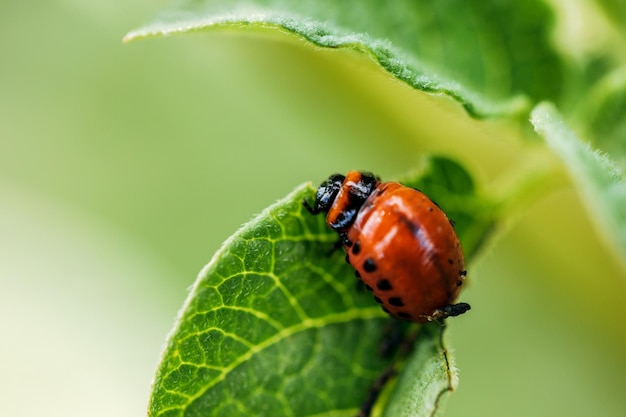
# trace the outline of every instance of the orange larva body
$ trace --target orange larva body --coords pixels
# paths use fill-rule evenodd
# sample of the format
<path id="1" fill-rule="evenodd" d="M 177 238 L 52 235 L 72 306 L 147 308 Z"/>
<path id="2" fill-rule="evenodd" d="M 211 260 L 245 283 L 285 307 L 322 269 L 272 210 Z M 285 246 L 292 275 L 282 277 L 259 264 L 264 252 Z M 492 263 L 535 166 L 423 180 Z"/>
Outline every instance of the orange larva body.
<path id="1" fill-rule="evenodd" d="M 354 267 L 356 274 L 365 284 L 386 311 L 396 317 L 418 322 L 424 322 L 461 314 L 470 309 L 466 303 L 452 304 L 458 296 L 466 275 L 461 245 L 451 223 L 443 211 L 431 200 L 419 191 L 394 182 L 381 182 L 371 174 L 351 170 L 346 176 L 334 175 L 319 187 L 314 207 L 304 204 L 313 214 L 326 210 L 327 225 L 339 233 L 346 255 L 346 260 Z"/>

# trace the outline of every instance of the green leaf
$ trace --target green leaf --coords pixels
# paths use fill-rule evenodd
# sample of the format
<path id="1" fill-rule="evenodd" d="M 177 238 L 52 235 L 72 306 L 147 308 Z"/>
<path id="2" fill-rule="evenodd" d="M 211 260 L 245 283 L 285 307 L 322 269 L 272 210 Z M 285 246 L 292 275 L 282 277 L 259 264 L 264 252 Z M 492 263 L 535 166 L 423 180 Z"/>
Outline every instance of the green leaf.
<path id="1" fill-rule="evenodd" d="M 268 209 L 230 238 L 201 273 L 188 299 L 169 342 L 155 380 L 149 416 L 250 416 L 313 415 L 333 411 L 338 415 L 353 415 L 360 396 L 386 363 L 371 353 L 376 351 L 376 337 L 385 319 L 384 314 L 365 294 L 353 295 L 354 279 L 338 280 L 345 266 L 337 258 L 326 255 L 336 238 L 324 228 L 323 218 L 303 214 L 301 200 L 315 192 L 310 186 L 302 186 L 289 196 Z"/>
<path id="2" fill-rule="evenodd" d="M 567 128 L 558 112 L 552 104 L 542 103 L 533 110 L 531 121 L 537 131 L 545 140 L 548 146 L 561 158 L 574 181 L 594 219 L 600 226 L 618 257 L 623 263 L 626 259 L 626 198 L 626 181 L 623 172 L 605 155 L 591 149 L 589 145 L 581 141 Z"/>
<path id="3" fill-rule="evenodd" d="M 316 190 L 309 185 L 303 185 L 288 196 L 267 209 L 228 240 L 199 275 L 171 335 L 156 374 L 149 409 L 149 416 L 270 416 L 295 415 L 354 416 L 370 386 L 382 370 L 390 365 L 390 359 L 380 357 L 377 353 L 384 327 L 389 319 L 368 293 L 357 289 L 354 271 L 344 262 L 339 252 L 329 256 L 328 251 L 338 237 L 327 228 L 323 216 L 314 216 L 303 210 L 302 198 L 312 199 Z M 487 236 L 493 225 L 472 201 L 477 200 L 470 176 L 459 166 L 445 158 L 434 158 L 423 163 L 422 172 L 408 183 L 439 191 L 434 197 L 442 203 L 467 201 L 456 208 L 461 241 L 477 233 L 477 223 Z M 409 386 L 434 384 L 426 396 L 421 397 L 420 410 L 438 408 L 439 396 L 430 392 L 453 389 L 454 371 L 440 343 L 440 330 L 424 330 L 414 354 L 406 363 L 408 370 L 429 362 L 434 370 L 401 378 L 392 395 L 393 399 L 417 395 Z M 447 176 L 438 175 L 443 169 Z"/>
<path id="4" fill-rule="evenodd" d="M 173 33 L 215 29 L 276 28 L 298 36 L 318 46 L 333 48 L 350 48 L 368 54 L 395 77 L 422 91 L 444 93 L 456 99 L 473 115 L 482 116 L 519 112 L 527 109 L 526 100 L 516 96 L 522 94 L 535 99 L 558 99 L 561 93 L 564 69 L 559 57 L 551 45 L 550 34 L 551 12 L 541 0 L 473 2 L 450 0 L 398 0 L 391 2 L 376 0 L 342 1 L 327 0 L 311 1 L 257 0 L 214 1 L 208 0 L 181 0 L 160 15 L 155 21 L 126 35 L 125 40 Z M 497 102 L 485 100 L 484 95 L 501 100 Z"/>
<path id="5" fill-rule="evenodd" d="M 626 3 L 622 0 L 599 0 L 597 3 L 605 9 L 606 16 L 613 21 L 617 29 L 624 31 L 624 21 L 626 21 Z"/>
<path id="6" fill-rule="evenodd" d="M 409 358 L 407 365 L 400 376 L 388 401 L 388 405 L 384 411 L 383 417 L 430 417 L 441 411 L 446 395 L 453 391 L 459 382 L 451 355 L 446 349 L 443 342 L 443 328 L 435 324 L 423 328 L 417 340 L 416 347 Z"/>
<path id="7" fill-rule="evenodd" d="M 615 70 L 598 82 L 590 92 L 582 107 L 578 119 L 583 122 L 581 127 L 593 138 L 593 145 L 609 153 L 622 170 L 626 169 L 626 122 L 624 115 L 624 109 L 626 109 L 626 66 Z"/>
<path id="8" fill-rule="evenodd" d="M 404 115 L 422 115 L 419 132 L 433 133 L 427 139 L 451 145 L 453 135 L 463 149 L 454 154 L 453 146 L 441 147 L 465 162 L 442 158 L 427 159 L 416 174 L 403 182 L 423 190 L 441 205 L 455 222 L 469 262 L 474 259 L 501 223 L 511 218 L 513 207 L 563 184 L 563 171 L 555 158 L 530 130 L 527 121 L 531 101 L 579 97 L 581 90 L 572 89 L 563 95 L 563 79 L 582 90 L 606 73 L 607 59 L 587 73 L 587 83 L 568 70 L 551 44 L 552 13 L 541 0 L 474 2 L 416 0 L 340 2 L 325 0 L 310 2 L 282 0 L 231 1 L 181 0 L 152 23 L 128 34 L 124 40 L 174 33 L 211 30 L 283 33 L 318 47 L 349 49 L 373 58 L 381 68 L 417 90 L 450 96 L 473 117 L 506 116 L 492 125 L 474 120 L 431 95 L 422 108 L 410 107 Z M 246 225 L 223 246 L 199 277 L 172 334 L 156 376 L 150 407 L 150 416 L 324 415 L 354 416 L 371 383 L 391 362 L 375 353 L 387 319 L 373 303 L 370 296 L 356 291 L 352 270 L 341 262 L 340 254 L 326 255 L 335 238 L 321 219 L 302 211 L 301 198 L 311 198 L 314 189 L 305 185 Z M 544 104 L 533 111 L 533 125 L 551 149 L 562 158 L 623 260 L 625 245 L 623 176 L 608 160 L 585 147 L 562 125 L 555 110 Z M 435 414 L 457 382 L 452 358 L 443 344 L 440 327 L 422 327 L 414 353 L 401 363 L 398 379 L 390 384 L 376 406 L 376 416 L 419 416 Z M 620 129 L 619 109 L 621 102 L 601 95 L 598 108 L 608 105 L 615 111 L 597 125 Z M 491 150 L 497 147 L 505 157 L 495 162 L 489 178 L 477 169 L 471 173 L 481 180 L 477 188 L 467 169 L 500 154 Z M 471 124 L 487 140 L 478 147 L 463 127 Z M 429 121 L 424 108 L 442 110 L 446 117 Z M 441 125 L 452 119 L 456 130 Z"/>

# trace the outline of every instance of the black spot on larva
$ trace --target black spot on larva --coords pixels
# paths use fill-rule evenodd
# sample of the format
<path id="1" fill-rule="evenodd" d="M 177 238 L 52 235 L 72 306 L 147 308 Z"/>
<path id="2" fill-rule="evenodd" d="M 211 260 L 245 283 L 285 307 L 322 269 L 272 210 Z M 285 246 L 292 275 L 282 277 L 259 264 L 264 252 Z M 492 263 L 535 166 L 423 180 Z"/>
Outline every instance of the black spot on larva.
<path id="1" fill-rule="evenodd" d="M 391 314 L 389 310 L 388 310 L 383 306 L 382 305 L 382 310 L 387 313 L 390 314 Z"/>
<path id="2" fill-rule="evenodd" d="M 390 297 L 388 301 L 391 305 L 400 307 L 405 305 L 400 297 Z"/>
<path id="3" fill-rule="evenodd" d="M 360 246 L 360 242 L 358 241 L 356 241 L 352 247 L 352 249 L 351 250 L 354 255 L 358 255 L 359 254 L 361 249 Z"/>
<path id="4" fill-rule="evenodd" d="M 359 272 L 355 270 L 355 275 L 357 278 L 361 278 L 361 276 Z"/>
<path id="5" fill-rule="evenodd" d="M 467 275 L 467 271 L 465 270 L 461 270 L 459 274 L 464 277 L 465 276 Z"/>
<path id="6" fill-rule="evenodd" d="M 434 208 L 431 206 L 429 206 L 428 209 L 429 212 L 433 212 Z"/>
<path id="7" fill-rule="evenodd" d="M 365 285 L 366 289 L 371 292 L 373 291 L 372 287 L 366 284 Z"/>
<path id="8" fill-rule="evenodd" d="M 461 286 L 463 283 L 463 281 L 462 280 L 458 280 L 457 282 L 457 286 Z"/>
<path id="9" fill-rule="evenodd" d="M 376 265 L 375 261 L 371 258 L 367 258 L 363 264 L 363 269 L 367 272 L 372 272 L 376 270 Z"/>
<path id="10" fill-rule="evenodd" d="M 346 252 L 345 260 L 349 265 L 350 263 L 350 261 L 349 256 Z"/>
<path id="11" fill-rule="evenodd" d="M 388 279 L 382 279 L 378 281 L 376 285 L 378 289 L 383 291 L 387 291 L 392 289 L 392 286 Z"/>
<path id="12" fill-rule="evenodd" d="M 456 222 L 453 220 L 449 219 L 449 222 L 452 227 L 455 227 Z"/>
<path id="13" fill-rule="evenodd" d="M 374 297 L 375 301 L 380 304 L 381 304 L 383 303 L 381 299 L 377 297 Z"/>
<path id="14" fill-rule="evenodd" d="M 454 262 L 452 258 L 449 258 L 448 261 L 448 262 L 451 266 Z"/>
<path id="15" fill-rule="evenodd" d="M 409 313 L 403 312 L 399 312 L 398 311 L 397 316 L 402 318 L 409 319 L 411 318 L 411 315 Z"/>

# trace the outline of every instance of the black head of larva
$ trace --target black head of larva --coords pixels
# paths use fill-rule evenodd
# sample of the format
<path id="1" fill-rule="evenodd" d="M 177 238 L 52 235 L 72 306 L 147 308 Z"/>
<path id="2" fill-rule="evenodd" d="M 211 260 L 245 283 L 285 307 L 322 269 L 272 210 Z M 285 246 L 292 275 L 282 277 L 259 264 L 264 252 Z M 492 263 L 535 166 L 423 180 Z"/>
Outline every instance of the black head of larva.
<path id="1" fill-rule="evenodd" d="M 305 199 L 303 202 L 304 206 L 310 213 L 315 214 L 322 212 L 326 212 L 329 210 L 333 203 L 342 186 L 345 176 L 338 174 L 334 174 L 321 184 L 318 189 L 316 195 L 314 204 L 312 207 Z"/>

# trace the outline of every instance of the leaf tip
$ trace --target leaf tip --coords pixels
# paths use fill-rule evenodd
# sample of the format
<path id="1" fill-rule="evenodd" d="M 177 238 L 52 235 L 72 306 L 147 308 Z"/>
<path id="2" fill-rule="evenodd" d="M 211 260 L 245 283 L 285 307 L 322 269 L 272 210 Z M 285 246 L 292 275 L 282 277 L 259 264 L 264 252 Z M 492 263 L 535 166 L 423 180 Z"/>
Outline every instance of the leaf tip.
<path id="1" fill-rule="evenodd" d="M 122 38 L 122 42 L 126 44 L 136 39 L 138 36 L 135 30 L 133 30 L 129 32 Z"/>

